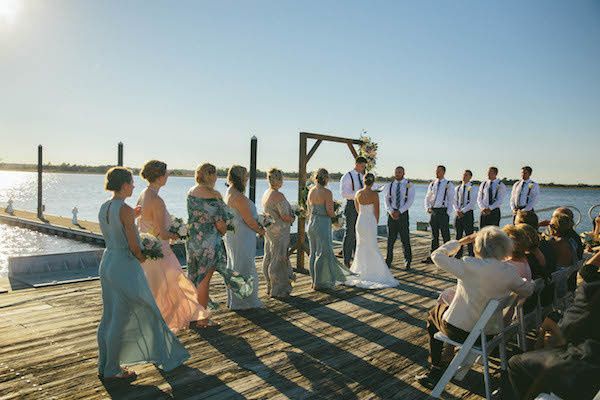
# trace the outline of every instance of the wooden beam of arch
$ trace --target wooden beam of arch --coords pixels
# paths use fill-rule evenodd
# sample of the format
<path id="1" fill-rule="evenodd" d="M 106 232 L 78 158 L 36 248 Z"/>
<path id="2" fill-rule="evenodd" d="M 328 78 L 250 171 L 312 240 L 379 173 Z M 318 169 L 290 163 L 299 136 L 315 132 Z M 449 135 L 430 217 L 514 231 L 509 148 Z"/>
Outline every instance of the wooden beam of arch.
<path id="1" fill-rule="evenodd" d="M 321 138 L 320 140 L 319 138 L 314 144 L 306 156 L 305 162 L 308 163 L 311 158 L 314 154 L 322 142 Z"/>
<path id="2" fill-rule="evenodd" d="M 307 164 L 319 147 L 323 141 L 342 143 L 346 144 L 355 159 L 359 156 L 354 146 L 357 145 L 362 145 L 363 142 L 359 139 L 353 139 L 307 132 L 299 132 L 299 159 L 298 182 L 298 203 L 300 203 L 302 192 L 306 185 L 307 173 Z M 297 260 L 296 271 L 303 273 L 308 273 L 304 267 L 304 258 L 305 252 L 308 253 L 305 243 L 305 222 L 304 218 L 299 218 L 298 223 L 298 227 L 297 242 L 294 248 L 297 252 Z M 308 139 L 317 140 L 307 153 L 307 143 Z"/>

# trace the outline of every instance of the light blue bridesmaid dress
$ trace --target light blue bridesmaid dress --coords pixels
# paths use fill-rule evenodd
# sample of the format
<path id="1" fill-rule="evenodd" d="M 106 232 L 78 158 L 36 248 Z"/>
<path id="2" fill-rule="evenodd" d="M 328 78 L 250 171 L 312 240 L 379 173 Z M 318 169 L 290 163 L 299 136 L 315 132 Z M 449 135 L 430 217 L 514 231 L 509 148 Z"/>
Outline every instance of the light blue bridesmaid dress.
<path id="1" fill-rule="evenodd" d="M 243 299 L 230 289 L 227 289 L 227 304 L 230 309 L 246 309 L 263 307 L 263 304 L 258 297 L 258 291 L 259 281 L 255 262 L 257 243 L 256 233 L 248 227 L 239 213 L 235 209 L 231 209 L 234 215 L 233 223 L 234 231 L 228 231 L 224 237 L 224 241 L 227 254 L 227 269 L 242 276 L 251 277 L 253 281 L 253 293 Z M 247 199 L 247 200 L 253 216 L 256 220 L 258 216 L 254 203 Z"/>
<path id="2" fill-rule="evenodd" d="M 121 365 L 129 365 L 147 362 L 152 363 L 166 371 L 176 368 L 189 358 L 189 354 L 169 328 L 164 321 L 149 288 L 142 268 L 139 262 L 130 251 L 119 215 L 124 200 L 114 199 L 106 202 L 100 207 L 99 222 L 106 246 L 99 268 L 99 272 L 102 291 L 103 311 L 97 335 L 99 348 L 99 372 L 101 376 L 110 377 L 121 373 Z"/>
<path id="3" fill-rule="evenodd" d="M 332 224 L 331 219 L 327 214 L 326 208 L 324 204 L 321 205 L 314 205 L 310 207 L 311 212 L 309 225 L 307 231 L 310 247 L 310 253 L 309 272 L 312 279 L 314 289 L 331 288 L 346 281 L 348 276 L 353 275 L 336 257 L 333 250 L 332 235 Z"/>

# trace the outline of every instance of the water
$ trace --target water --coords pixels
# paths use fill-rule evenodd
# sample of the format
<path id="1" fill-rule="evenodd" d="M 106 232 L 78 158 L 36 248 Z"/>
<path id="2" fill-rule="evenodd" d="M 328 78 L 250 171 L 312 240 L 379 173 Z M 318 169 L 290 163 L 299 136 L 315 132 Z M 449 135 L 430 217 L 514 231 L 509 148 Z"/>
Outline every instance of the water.
<path id="1" fill-rule="evenodd" d="M 110 195 L 103 190 L 103 175 L 45 173 L 43 183 L 45 213 L 69 217 L 74 206 L 78 207 L 80 219 L 96 220 L 99 206 Z M 0 275 L 6 274 L 6 257 L 13 255 L 37 254 L 88 249 L 90 245 L 81 244 L 67 239 L 50 236 L 17 228 L 0 225 L 0 237 L 2 241 L 0 247 Z M 0 206 L 4 208 L 9 198 L 13 199 L 14 208 L 35 211 L 37 206 L 37 174 L 30 172 L 18 172 L 0 171 Z M 591 222 L 587 216 L 587 211 L 591 206 L 600 203 L 600 190 L 553 188 L 542 188 L 538 209 L 562 205 L 574 205 L 583 213 L 582 222 L 578 227 L 579 231 L 591 230 Z M 172 214 L 186 218 L 187 214 L 185 201 L 187 190 L 196 183 L 192 177 L 170 177 L 166 186 L 161 190 L 161 194 Z M 417 221 L 428 221 L 423 205 L 427 184 L 416 184 L 415 202 L 410 210 L 411 223 L 414 229 Z M 297 180 L 287 180 L 281 190 L 291 202 L 297 201 Z M 129 203 L 134 204 L 145 184 L 139 177 L 135 177 L 135 191 Z M 257 185 L 257 198 L 259 199 L 268 186 L 266 180 L 258 180 Z M 331 182 L 330 186 L 336 199 L 340 199 L 337 182 Z M 224 179 L 219 179 L 215 187 L 224 194 L 226 189 Z M 510 210 L 506 199 L 502 215 L 510 215 Z M 385 224 L 386 216 L 382 211 L 379 224 Z M 542 212 L 540 218 L 548 217 L 551 212 Z"/>

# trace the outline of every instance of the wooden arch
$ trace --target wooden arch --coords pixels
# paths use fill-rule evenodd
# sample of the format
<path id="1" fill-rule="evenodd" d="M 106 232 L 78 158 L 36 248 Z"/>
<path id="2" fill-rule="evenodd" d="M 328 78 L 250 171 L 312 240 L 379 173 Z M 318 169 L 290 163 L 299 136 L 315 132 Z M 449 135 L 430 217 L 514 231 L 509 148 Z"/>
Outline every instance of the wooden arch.
<path id="1" fill-rule="evenodd" d="M 345 138 L 306 132 L 299 132 L 299 157 L 298 190 L 298 204 L 300 204 L 303 190 L 306 186 L 307 174 L 307 164 L 318 148 L 323 141 L 335 142 L 340 143 L 345 143 L 348 147 L 354 158 L 359 157 L 354 145 L 360 145 L 364 142 L 358 139 Z M 308 253 L 305 243 L 305 218 L 299 218 L 298 223 L 297 243 L 295 247 L 297 250 L 297 263 L 296 267 L 299 272 L 307 273 L 304 267 L 304 259 L 305 253 Z M 308 139 L 316 140 L 308 152 L 307 151 Z"/>

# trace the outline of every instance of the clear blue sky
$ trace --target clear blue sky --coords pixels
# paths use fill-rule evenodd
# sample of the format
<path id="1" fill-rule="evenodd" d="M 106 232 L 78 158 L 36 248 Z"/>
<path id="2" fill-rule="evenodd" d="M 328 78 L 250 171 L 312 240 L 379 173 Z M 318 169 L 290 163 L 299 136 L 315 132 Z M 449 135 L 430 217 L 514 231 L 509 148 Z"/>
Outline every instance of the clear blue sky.
<path id="1" fill-rule="evenodd" d="M 411 178 L 430 178 L 437 163 L 447 164 L 449 178 L 459 178 L 464 167 L 472 169 L 479 180 L 490 163 L 499 166 L 501 176 L 516 177 L 522 164 L 531 164 L 539 181 L 600 183 L 597 161 L 600 147 L 600 2 L 596 1 L 224 1 L 48 1 L 0 0 L 0 158 L 7 162 L 34 162 L 36 144 L 43 143 L 48 161 L 99 164 L 114 162 L 117 141 L 125 142 L 126 165 L 139 166 L 148 158 L 164 159 L 173 168 L 194 168 L 199 162 L 210 161 L 219 166 L 248 162 L 249 139 L 253 133 L 259 137 L 259 169 L 277 166 L 289 171 L 298 169 L 298 132 L 304 130 L 357 138 L 363 128 L 380 144 L 378 174 L 391 175 L 394 165 L 403 164 Z M 340 144 L 327 144 L 320 147 L 308 168 L 325 167 L 333 171 L 344 171 L 352 165 L 348 150 Z M 2 19 L 2 3 L 16 2 L 20 9 L 15 17 Z"/>

